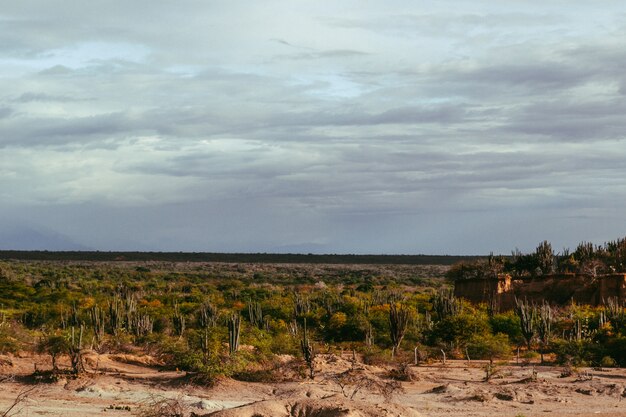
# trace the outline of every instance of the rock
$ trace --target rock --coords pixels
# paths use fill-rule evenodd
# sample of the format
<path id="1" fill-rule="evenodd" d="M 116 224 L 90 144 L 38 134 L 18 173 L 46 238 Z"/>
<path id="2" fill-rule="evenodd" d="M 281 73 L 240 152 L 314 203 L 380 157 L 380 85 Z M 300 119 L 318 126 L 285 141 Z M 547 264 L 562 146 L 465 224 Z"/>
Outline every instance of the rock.
<path id="1" fill-rule="evenodd" d="M 209 400 L 204 399 L 200 401 L 193 404 L 191 405 L 193 406 L 200 409 L 205 410 L 213 410 L 211 411 L 223 410 L 225 407 L 217 402 Z"/>
<path id="2" fill-rule="evenodd" d="M 593 389 L 579 388 L 575 390 L 575 391 L 584 395 L 588 395 L 591 396 L 595 394 L 595 392 Z"/>
<path id="3" fill-rule="evenodd" d="M 496 393 L 495 396 L 498 399 L 504 401 L 513 401 L 515 398 L 512 394 L 508 393 Z"/>
<path id="4" fill-rule="evenodd" d="M 4 355 L 0 355 L 0 366 L 5 367 L 12 367 L 14 366 L 12 360 L 8 357 Z"/>
<path id="5" fill-rule="evenodd" d="M 444 393 L 448 391 L 449 384 L 446 384 L 444 385 L 437 386 L 428 391 L 428 393 L 435 393 L 439 394 L 440 393 Z"/>

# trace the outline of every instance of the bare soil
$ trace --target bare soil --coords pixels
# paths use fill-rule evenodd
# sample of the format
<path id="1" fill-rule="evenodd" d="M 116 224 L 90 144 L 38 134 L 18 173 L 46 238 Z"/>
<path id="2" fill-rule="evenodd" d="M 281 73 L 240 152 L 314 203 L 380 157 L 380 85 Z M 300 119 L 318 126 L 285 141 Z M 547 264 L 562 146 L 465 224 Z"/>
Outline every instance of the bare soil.
<path id="1" fill-rule="evenodd" d="M 434 417 L 533 416 L 600 416 L 609 417 L 626 416 L 626 370 L 610 368 L 600 369 L 582 368 L 565 371 L 563 367 L 510 363 L 498 365 L 496 375 L 489 381 L 484 381 L 486 362 L 448 361 L 446 365 L 440 363 L 408 368 L 404 375 L 413 380 L 401 382 L 402 389 L 387 395 L 379 388 L 387 382 L 391 369 L 351 363 L 350 359 L 329 355 L 318 358 L 317 375 L 314 380 L 303 379 L 272 383 L 254 383 L 224 380 L 212 387 L 191 384 L 190 379 L 184 372 L 162 371 L 153 357 L 132 355 L 98 355 L 91 352 L 86 361 L 88 373 L 78 378 L 60 378 L 57 382 L 37 383 L 32 377 L 33 371 L 50 369 L 49 357 L 26 354 L 19 356 L 0 356 L 0 416 L 21 392 L 32 389 L 25 400 L 12 410 L 19 416 L 132 416 L 166 403 L 178 405 L 188 415 L 226 417 L 323 417 L 430 416 Z M 351 369 L 352 380 L 341 379 L 341 373 Z"/>

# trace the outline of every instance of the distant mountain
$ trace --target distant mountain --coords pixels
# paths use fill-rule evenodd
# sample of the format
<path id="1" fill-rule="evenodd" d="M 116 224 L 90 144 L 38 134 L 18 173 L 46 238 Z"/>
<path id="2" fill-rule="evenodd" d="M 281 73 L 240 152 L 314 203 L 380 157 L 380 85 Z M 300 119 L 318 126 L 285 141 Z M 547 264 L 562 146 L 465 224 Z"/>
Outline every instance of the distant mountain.
<path id="1" fill-rule="evenodd" d="M 39 230 L 26 226 L 13 226 L 0 229 L 0 250 L 37 250 L 60 251 L 77 251 L 90 250 L 90 248 L 74 241 L 70 238 L 54 231 L 43 230 Z"/>
<path id="2" fill-rule="evenodd" d="M 320 244 L 314 243 L 304 243 L 300 244 L 295 244 L 289 245 L 275 246 L 271 248 L 270 253 L 280 253 L 303 254 L 325 254 L 332 253 L 332 249 L 327 245 Z"/>

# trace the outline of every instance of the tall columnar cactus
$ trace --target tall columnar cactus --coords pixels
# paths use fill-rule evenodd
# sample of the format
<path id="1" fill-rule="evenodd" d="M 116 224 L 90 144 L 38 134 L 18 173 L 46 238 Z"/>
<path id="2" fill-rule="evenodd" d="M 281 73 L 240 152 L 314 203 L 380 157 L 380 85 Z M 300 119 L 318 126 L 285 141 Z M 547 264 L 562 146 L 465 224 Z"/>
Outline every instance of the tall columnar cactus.
<path id="1" fill-rule="evenodd" d="M 603 301 L 603 311 L 606 318 L 611 324 L 612 327 L 618 332 L 624 325 L 626 321 L 626 317 L 623 306 L 619 301 L 618 297 L 610 297 Z"/>
<path id="2" fill-rule="evenodd" d="M 303 337 L 301 341 L 301 348 L 303 356 L 309 370 L 309 376 L 312 380 L 314 377 L 314 365 L 315 353 L 313 348 L 309 341 L 308 332 L 306 321 L 305 317 L 304 322 Z"/>
<path id="3" fill-rule="evenodd" d="M 209 361 L 210 352 L 209 335 L 209 331 L 208 327 L 204 327 L 204 331 L 203 335 L 201 339 L 201 348 L 203 355 L 203 362 L 206 366 L 207 365 Z"/>
<path id="4" fill-rule="evenodd" d="M 133 326 L 134 322 L 133 318 L 137 311 L 137 300 L 134 294 L 127 294 L 124 300 L 124 305 L 125 327 L 128 332 L 134 332 Z"/>
<path id="5" fill-rule="evenodd" d="M 97 343 L 100 343 L 104 337 L 105 329 L 105 324 L 106 320 L 104 311 L 99 307 L 95 304 L 90 311 L 90 317 L 94 335 Z"/>
<path id="6" fill-rule="evenodd" d="M 515 311 L 520 320 L 520 328 L 529 350 L 531 349 L 531 344 L 536 332 L 537 308 L 526 300 L 515 299 Z"/>
<path id="7" fill-rule="evenodd" d="M 201 328 L 205 329 L 215 327 L 219 318 L 219 310 L 214 304 L 209 301 L 205 301 L 200 307 L 198 314 L 198 322 Z"/>
<path id="8" fill-rule="evenodd" d="M 390 306 L 389 318 L 390 330 L 390 335 L 392 343 L 392 355 L 394 357 L 406 333 L 410 317 L 409 310 L 402 305 L 398 308 L 397 303 L 392 303 Z"/>
<path id="9" fill-rule="evenodd" d="M 327 290 L 323 292 L 320 300 L 318 300 L 326 311 L 329 316 L 333 315 L 341 304 L 342 302 L 337 293 L 333 291 Z"/>
<path id="10" fill-rule="evenodd" d="M 174 332 L 177 336 L 183 337 L 182 336 L 186 328 L 186 320 L 184 315 L 180 311 L 178 303 L 176 303 L 174 307 L 174 312 L 172 316 L 172 321 Z"/>
<path id="11" fill-rule="evenodd" d="M 71 329 L 71 334 L 69 342 L 69 353 L 72 370 L 73 373 L 77 375 L 83 373 L 85 370 L 83 361 L 82 350 L 82 341 L 84 330 L 84 325 L 81 325 L 78 336 L 75 333 L 75 329 L 73 326 Z"/>
<path id="12" fill-rule="evenodd" d="M 262 307 L 260 303 L 250 301 L 248 304 L 248 316 L 250 323 L 254 326 L 260 328 L 258 329 L 263 329 L 265 324 L 264 319 Z"/>
<path id="13" fill-rule="evenodd" d="M 70 314 L 69 325 L 72 326 L 79 326 L 80 324 L 80 320 L 77 306 L 75 302 L 72 305 Z"/>
<path id="14" fill-rule="evenodd" d="M 426 330 L 429 331 L 433 329 L 434 325 L 430 312 L 427 309 L 424 313 L 424 317 L 422 323 L 422 330 Z"/>
<path id="15" fill-rule="evenodd" d="M 374 343 L 374 337 L 373 328 L 372 324 L 368 321 L 365 333 L 365 342 L 367 347 L 368 345 L 368 348 L 372 347 Z"/>
<path id="16" fill-rule="evenodd" d="M 136 313 L 131 317 L 132 323 L 132 332 L 135 336 L 140 337 L 146 336 L 152 333 L 153 329 L 154 323 L 153 319 L 147 314 Z M 183 319 L 184 322 L 184 316 Z"/>
<path id="17" fill-rule="evenodd" d="M 535 254 L 537 260 L 538 266 L 543 274 L 548 274 L 554 272 L 554 267 L 555 257 L 552 248 L 551 244 L 547 241 L 543 241 L 536 249 Z"/>
<path id="18" fill-rule="evenodd" d="M 239 347 L 240 328 L 241 322 L 241 318 L 239 314 L 233 314 L 228 322 L 229 344 L 229 351 L 231 356 L 238 351 Z"/>
<path id="19" fill-rule="evenodd" d="M 453 290 L 442 290 L 435 294 L 435 295 L 432 299 L 433 310 L 437 313 L 437 318 L 441 321 L 448 317 L 452 316 L 456 316 L 462 312 L 462 305 L 461 300 L 457 299 L 454 295 Z"/>
<path id="20" fill-rule="evenodd" d="M 542 364 L 545 358 L 543 357 L 545 348 L 547 347 L 550 341 L 551 331 L 551 327 L 554 320 L 553 315 L 553 311 L 551 307 L 548 303 L 544 301 L 542 305 L 538 309 L 537 332 L 541 346 L 541 360 Z"/>
<path id="21" fill-rule="evenodd" d="M 311 310 L 311 305 L 310 300 L 308 296 L 302 293 L 294 292 L 294 317 L 299 317 L 307 315 Z"/>
<path id="22" fill-rule="evenodd" d="M 109 302 L 109 322 L 110 332 L 115 335 L 116 335 L 123 329 L 124 325 L 124 320 L 123 305 L 121 300 L 118 294 L 115 294 Z"/>

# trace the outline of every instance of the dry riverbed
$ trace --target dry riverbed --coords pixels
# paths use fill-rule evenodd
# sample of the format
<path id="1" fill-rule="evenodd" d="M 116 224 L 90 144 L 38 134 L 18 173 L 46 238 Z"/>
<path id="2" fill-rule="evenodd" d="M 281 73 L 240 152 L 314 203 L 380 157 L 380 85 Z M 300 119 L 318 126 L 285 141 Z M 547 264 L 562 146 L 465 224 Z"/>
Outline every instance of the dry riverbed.
<path id="1" fill-rule="evenodd" d="M 15 407 L 9 415 L 24 416 L 131 416 L 163 406 L 177 407 L 187 415 L 226 417 L 255 417 L 423 416 L 427 417 L 542 416 L 595 416 L 614 417 L 626 415 L 626 369 L 575 369 L 565 372 L 563 367 L 506 364 L 498 366 L 496 375 L 489 381 L 485 381 L 484 362 L 449 361 L 446 365 L 434 364 L 411 367 L 403 374 L 413 380 L 401 382 L 401 388 L 388 386 L 390 369 L 365 365 L 332 355 L 318 358 L 318 373 L 314 380 L 296 380 L 273 383 L 255 383 L 225 380 L 212 387 L 191 384 L 184 372 L 162 371 L 151 357 L 124 355 L 99 355 L 92 353 L 87 358 L 88 374 L 77 379 L 62 378 L 52 383 L 34 383 L 30 376 L 35 369 L 46 369 L 50 367 L 48 358 L 41 356 L 0 356 L 0 415 L 13 404 L 17 395 L 27 393 L 25 399 Z"/>

